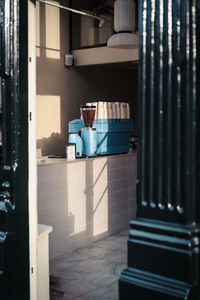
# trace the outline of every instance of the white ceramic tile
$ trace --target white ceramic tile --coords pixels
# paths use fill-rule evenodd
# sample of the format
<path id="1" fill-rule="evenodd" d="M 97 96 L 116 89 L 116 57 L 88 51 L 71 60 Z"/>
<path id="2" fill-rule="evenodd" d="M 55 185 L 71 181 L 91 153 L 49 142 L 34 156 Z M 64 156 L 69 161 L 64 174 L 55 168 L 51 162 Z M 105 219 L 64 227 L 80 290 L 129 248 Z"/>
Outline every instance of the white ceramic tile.
<path id="1" fill-rule="evenodd" d="M 128 156 L 121 156 L 105 157 L 83 161 L 76 162 L 69 164 L 55 164 L 48 167 L 44 165 L 38 168 L 38 199 L 39 219 L 41 223 L 52 224 L 56 230 L 51 238 L 51 244 L 55 243 L 51 251 L 52 256 L 58 255 L 59 251 L 74 249 L 79 246 L 107 236 L 128 226 L 128 222 L 135 214 L 136 203 L 130 201 L 135 200 L 135 189 L 136 175 L 129 165 L 136 162 L 135 158 Z M 45 171 L 40 171 L 45 167 Z"/>

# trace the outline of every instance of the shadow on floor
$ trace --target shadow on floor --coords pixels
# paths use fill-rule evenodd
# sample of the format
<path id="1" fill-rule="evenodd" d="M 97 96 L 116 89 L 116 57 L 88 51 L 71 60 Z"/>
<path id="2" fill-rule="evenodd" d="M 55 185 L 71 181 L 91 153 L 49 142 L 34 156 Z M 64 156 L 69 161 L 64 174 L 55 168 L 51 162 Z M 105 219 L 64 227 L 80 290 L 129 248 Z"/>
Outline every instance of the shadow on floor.
<path id="1" fill-rule="evenodd" d="M 93 300 L 97 299 L 106 300 L 110 299 L 114 300 L 118 300 L 118 281 L 121 271 L 126 268 L 127 256 L 127 249 L 128 231 L 124 231 L 124 232 L 97 242 L 86 248 L 80 248 L 70 253 L 66 253 L 51 261 L 50 264 L 50 270 L 51 278 L 50 276 L 51 290 L 51 300 Z"/>

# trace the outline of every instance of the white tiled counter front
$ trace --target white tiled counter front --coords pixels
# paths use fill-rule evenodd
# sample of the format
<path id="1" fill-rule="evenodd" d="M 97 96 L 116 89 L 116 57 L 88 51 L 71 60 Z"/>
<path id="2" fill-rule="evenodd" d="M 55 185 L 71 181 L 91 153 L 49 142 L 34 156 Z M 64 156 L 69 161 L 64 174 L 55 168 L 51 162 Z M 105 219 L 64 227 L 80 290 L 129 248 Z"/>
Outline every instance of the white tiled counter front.
<path id="1" fill-rule="evenodd" d="M 50 259 L 54 258 L 64 252 L 73 250 L 80 247 L 88 245 L 95 241 L 128 228 L 129 226 L 129 221 L 135 217 L 136 209 L 136 188 L 137 158 L 136 154 L 125 154 L 77 160 L 70 162 L 64 159 L 51 159 L 45 158 L 46 162 L 38 164 L 38 211 L 39 223 L 53 225 L 53 232 L 50 236 Z"/>

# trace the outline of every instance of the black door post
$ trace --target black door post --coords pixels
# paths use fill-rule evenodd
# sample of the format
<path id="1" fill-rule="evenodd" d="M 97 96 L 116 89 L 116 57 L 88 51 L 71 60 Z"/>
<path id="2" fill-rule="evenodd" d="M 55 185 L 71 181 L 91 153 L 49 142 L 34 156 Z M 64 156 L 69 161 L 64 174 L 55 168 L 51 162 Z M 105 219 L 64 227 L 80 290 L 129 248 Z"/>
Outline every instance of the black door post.
<path id="1" fill-rule="evenodd" d="M 0 160 L 0 299 L 5 300 L 30 300 L 30 293 L 29 232 L 28 195 L 28 15 L 27 11 L 28 5 L 28 0 L 0 0 L 0 7 L 0 64 L 1 87 L 2 109 L 1 119 L 2 133 L 2 148 Z"/>
<path id="2" fill-rule="evenodd" d="M 200 299 L 200 158 L 200 0 L 139 0 L 139 48 L 140 56 L 139 60 L 140 116 L 140 141 L 138 159 L 138 174 L 137 197 L 138 207 L 137 218 L 130 223 L 130 233 L 128 243 L 128 268 L 122 272 L 119 282 L 119 294 L 121 300 L 141 300 Z"/>

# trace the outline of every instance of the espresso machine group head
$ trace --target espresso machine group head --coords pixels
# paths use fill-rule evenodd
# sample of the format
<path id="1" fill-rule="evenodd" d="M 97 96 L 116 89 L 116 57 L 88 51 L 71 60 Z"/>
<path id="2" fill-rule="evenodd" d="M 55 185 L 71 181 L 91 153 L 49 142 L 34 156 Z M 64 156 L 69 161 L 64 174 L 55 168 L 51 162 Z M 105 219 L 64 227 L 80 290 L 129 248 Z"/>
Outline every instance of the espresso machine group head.
<path id="1" fill-rule="evenodd" d="M 94 119 L 96 110 L 96 106 L 83 105 L 82 104 L 80 108 L 81 110 L 81 116 L 83 120 L 84 124 L 83 128 L 77 133 L 70 133 L 69 138 L 69 144 L 75 144 L 76 150 L 76 157 L 85 157 L 83 156 L 89 157 L 93 157 L 97 155 L 97 137 L 96 130 L 93 126 Z"/>

